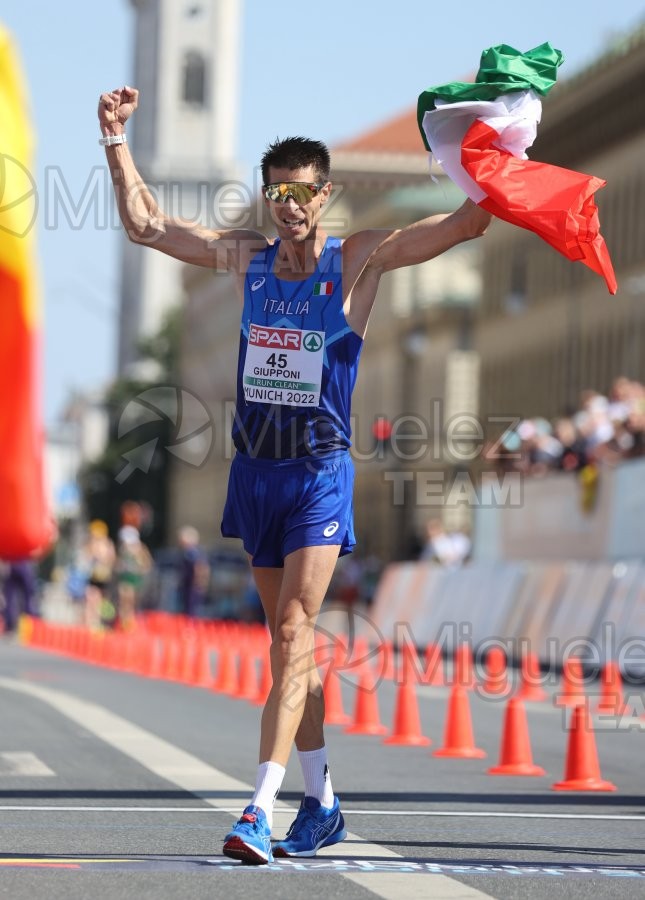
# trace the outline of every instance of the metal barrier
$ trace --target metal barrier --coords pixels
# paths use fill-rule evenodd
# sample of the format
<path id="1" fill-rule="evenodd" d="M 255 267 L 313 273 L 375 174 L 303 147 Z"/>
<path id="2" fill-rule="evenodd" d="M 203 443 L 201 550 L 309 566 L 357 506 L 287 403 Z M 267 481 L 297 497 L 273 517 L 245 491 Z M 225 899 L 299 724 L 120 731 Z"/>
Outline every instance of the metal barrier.
<path id="1" fill-rule="evenodd" d="M 509 660 L 518 661 L 525 652 L 536 653 L 542 664 L 559 667 L 567 656 L 577 654 L 590 666 L 599 666 L 610 660 L 619 661 L 624 672 L 639 677 L 645 670 L 645 565 L 641 561 L 627 560 L 620 562 L 522 562 L 472 563 L 452 569 L 425 562 L 394 563 L 386 568 L 377 588 L 370 615 L 373 627 L 387 640 L 397 641 L 405 631 L 419 648 L 431 643 L 440 643 L 445 653 L 452 653 L 458 644 L 468 640 L 474 650 L 496 643 L 504 644 Z"/>

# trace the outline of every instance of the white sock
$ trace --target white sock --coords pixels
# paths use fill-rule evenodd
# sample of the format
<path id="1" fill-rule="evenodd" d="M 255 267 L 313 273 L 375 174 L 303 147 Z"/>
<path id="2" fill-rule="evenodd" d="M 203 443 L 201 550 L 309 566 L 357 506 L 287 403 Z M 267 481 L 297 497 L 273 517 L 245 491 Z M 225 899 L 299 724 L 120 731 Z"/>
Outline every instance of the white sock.
<path id="1" fill-rule="evenodd" d="M 312 751 L 297 751 L 304 778 L 305 786 L 305 795 L 313 797 L 319 801 L 323 807 L 330 809 L 334 806 L 334 797 L 329 770 L 326 747 Z"/>
<path id="2" fill-rule="evenodd" d="M 271 761 L 267 761 L 258 765 L 256 780 L 256 789 L 250 804 L 260 807 L 266 816 L 268 825 L 272 829 L 273 819 L 273 805 L 281 786 L 286 770 L 282 765 Z"/>

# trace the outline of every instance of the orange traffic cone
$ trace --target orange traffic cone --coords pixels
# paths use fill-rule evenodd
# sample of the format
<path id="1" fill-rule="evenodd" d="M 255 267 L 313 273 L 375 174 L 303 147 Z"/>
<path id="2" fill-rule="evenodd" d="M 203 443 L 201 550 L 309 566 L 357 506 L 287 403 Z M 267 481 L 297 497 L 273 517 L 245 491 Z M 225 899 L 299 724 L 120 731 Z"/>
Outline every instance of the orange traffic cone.
<path id="1" fill-rule="evenodd" d="M 482 690 L 487 694 L 495 696 L 505 696 L 509 690 L 506 655 L 502 648 L 497 646 L 492 646 L 488 651 L 486 655 L 485 670 L 485 677 L 482 686 Z"/>
<path id="2" fill-rule="evenodd" d="M 336 670 L 336 666 L 333 662 L 328 668 L 323 683 L 323 691 L 325 707 L 325 724 L 330 725 L 345 725 L 351 722 L 350 717 L 344 712 L 340 680 Z"/>
<path id="3" fill-rule="evenodd" d="M 371 664 L 371 657 L 375 655 L 370 649 L 369 643 L 365 637 L 356 636 L 353 641 L 351 647 L 350 666 L 359 678 L 364 668 L 369 671 Z"/>
<path id="4" fill-rule="evenodd" d="M 386 744 L 395 744 L 421 746 L 430 744 L 431 740 L 421 734 L 419 713 L 415 685 L 416 674 L 410 648 L 404 646 L 403 650 L 402 671 L 402 677 L 398 687 L 394 717 L 394 723 L 391 735 L 382 741 Z"/>
<path id="5" fill-rule="evenodd" d="M 445 683 L 443 667 L 442 651 L 440 645 L 433 643 L 428 643 L 426 647 L 424 658 L 425 671 L 424 674 L 424 683 L 433 686 L 443 686 Z"/>
<path id="6" fill-rule="evenodd" d="M 382 677 L 385 679 L 392 680 L 395 676 L 394 651 L 393 642 L 389 640 L 381 643 L 379 649 L 382 659 L 381 665 L 382 667 Z"/>
<path id="7" fill-rule="evenodd" d="M 197 642 L 194 657 L 194 666 L 191 683 L 195 686 L 209 688 L 213 686 L 213 675 L 211 670 L 210 655 L 210 646 L 208 642 L 204 637 L 200 637 Z"/>
<path id="8" fill-rule="evenodd" d="M 236 698 L 253 701 L 258 694 L 259 688 L 259 684 L 256 665 L 256 658 L 249 648 L 242 651 L 239 656 L 239 665 L 238 682 L 235 694 Z"/>
<path id="9" fill-rule="evenodd" d="M 237 678 L 236 653 L 234 648 L 229 642 L 223 639 L 218 649 L 217 670 L 217 675 L 212 689 L 217 692 L 235 695 L 237 688 Z"/>
<path id="10" fill-rule="evenodd" d="M 178 680 L 186 684 L 192 684 L 193 675 L 195 664 L 194 654 L 195 652 L 195 644 L 193 636 L 186 632 L 179 640 Z"/>
<path id="11" fill-rule="evenodd" d="M 565 773 L 564 780 L 551 785 L 553 790 L 562 791 L 613 791 L 617 789 L 611 782 L 603 780 L 601 776 L 591 718 L 586 704 L 579 704 L 574 707 L 571 714 Z"/>
<path id="12" fill-rule="evenodd" d="M 260 706 L 264 706 L 267 700 L 273 684 L 273 678 L 271 669 L 270 650 L 270 643 L 265 642 L 261 648 L 260 657 L 260 675 L 257 696 L 250 701 L 255 705 Z"/>
<path id="13" fill-rule="evenodd" d="M 456 649 L 454 653 L 454 660 L 453 681 L 454 685 L 462 687 L 467 690 L 472 689 L 475 684 L 475 675 L 472 649 L 468 643 L 462 643 Z"/>
<path id="14" fill-rule="evenodd" d="M 108 647 L 106 662 L 106 665 L 111 668 L 119 669 L 121 667 L 122 653 L 121 635 L 117 632 L 113 632 L 106 638 L 106 643 Z"/>
<path id="15" fill-rule="evenodd" d="M 526 713 L 523 701 L 515 697 L 507 702 L 499 764 L 488 769 L 487 774 L 493 775 L 542 776 L 546 774 L 545 770 L 533 763 Z"/>
<path id="16" fill-rule="evenodd" d="M 405 643 L 401 646 L 400 655 L 400 660 L 398 674 L 399 681 L 407 681 L 411 683 L 420 683 L 424 681 L 424 675 L 416 648 L 412 643 Z"/>
<path id="17" fill-rule="evenodd" d="M 434 751 L 432 755 L 436 757 L 475 758 L 483 758 L 487 755 L 484 750 L 475 747 L 468 695 L 465 687 L 457 683 L 452 689 L 449 700 L 444 739 L 444 746 Z"/>
<path id="18" fill-rule="evenodd" d="M 622 715 L 625 710 L 625 702 L 623 694 L 622 679 L 619 665 L 616 662 L 608 661 L 603 668 L 601 672 L 601 695 L 595 710 L 602 714 L 618 716 Z"/>
<path id="19" fill-rule="evenodd" d="M 388 729 L 381 723 L 378 706 L 377 687 L 374 674 L 366 665 L 362 671 L 356 688 L 353 724 L 346 727 L 344 731 L 350 734 L 380 735 L 386 733 Z"/>
<path id="20" fill-rule="evenodd" d="M 142 648 L 139 671 L 141 675 L 151 678 L 159 678 L 161 669 L 161 660 L 157 652 L 157 644 L 154 636 L 148 634 L 145 638 Z"/>
<path id="21" fill-rule="evenodd" d="M 163 643 L 161 671 L 161 678 L 169 680 L 179 680 L 180 649 L 178 639 L 171 637 L 165 637 Z"/>
<path id="22" fill-rule="evenodd" d="M 578 657 L 572 656 L 564 659 L 561 683 L 561 691 L 556 697 L 556 705 L 561 706 L 577 706 L 585 703 L 585 694 L 582 687 L 584 680 L 581 662 Z"/>
<path id="23" fill-rule="evenodd" d="M 139 662 L 141 650 L 141 638 L 138 632 L 134 631 L 123 636 L 123 648 L 122 669 L 129 672 L 138 673 L 140 667 Z"/>
<path id="24" fill-rule="evenodd" d="M 544 701 L 548 696 L 541 684 L 541 673 L 539 660 L 536 653 L 523 653 L 521 660 L 521 665 L 520 686 L 516 696 L 523 701 L 536 702 Z"/>

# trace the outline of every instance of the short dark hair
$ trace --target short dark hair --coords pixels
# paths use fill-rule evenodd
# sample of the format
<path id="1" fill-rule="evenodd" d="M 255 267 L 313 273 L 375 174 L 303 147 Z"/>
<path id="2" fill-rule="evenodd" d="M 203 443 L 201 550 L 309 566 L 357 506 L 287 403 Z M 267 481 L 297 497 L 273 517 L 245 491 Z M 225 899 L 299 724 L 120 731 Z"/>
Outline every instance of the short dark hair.
<path id="1" fill-rule="evenodd" d="M 316 174 L 317 181 L 326 183 L 329 179 L 330 169 L 331 164 L 329 151 L 324 143 L 299 136 L 276 140 L 268 146 L 261 159 L 261 164 L 263 183 L 268 184 L 270 166 L 277 168 L 298 169 L 313 166 Z"/>

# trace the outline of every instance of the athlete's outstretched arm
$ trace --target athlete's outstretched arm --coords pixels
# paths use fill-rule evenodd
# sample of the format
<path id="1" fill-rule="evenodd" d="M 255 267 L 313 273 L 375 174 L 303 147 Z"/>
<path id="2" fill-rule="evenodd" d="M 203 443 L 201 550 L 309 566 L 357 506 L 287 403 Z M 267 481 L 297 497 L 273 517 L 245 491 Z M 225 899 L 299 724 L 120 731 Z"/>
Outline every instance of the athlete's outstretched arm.
<path id="1" fill-rule="evenodd" d="M 435 215 L 415 223 L 405 228 L 391 231 L 373 230 L 359 232 L 349 237 L 343 247 L 344 268 L 345 312 L 348 323 L 360 336 L 364 335 L 382 274 L 387 271 L 428 261 L 459 243 L 483 235 L 492 216 L 468 199 L 459 209 L 452 213 Z"/>
<path id="2" fill-rule="evenodd" d="M 245 272 L 249 259 L 267 245 L 266 238 L 259 232 L 243 229 L 211 229 L 167 216 L 161 209 L 137 170 L 126 142 L 105 147 L 120 218 L 130 241 L 159 250 L 184 262 L 210 267 L 223 271 Z M 128 86 L 102 94 L 99 101 L 98 114 L 102 135 L 107 136 L 124 134 L 126 122 L 138 106 L 138 91 Z"/>
<path id="3" fill-rule="evenodd" d="M 376 248 L 367 260 L 366 268 L 375 270 L 379 274 L 399 268 L 424 262 L 434 258 L 457 244 L 484 235 L 492 215 L 468 199 L 453 213 L 432 216 L 390 233 Z"/>

